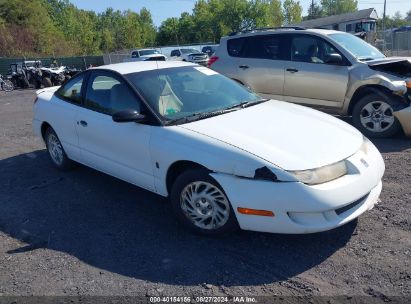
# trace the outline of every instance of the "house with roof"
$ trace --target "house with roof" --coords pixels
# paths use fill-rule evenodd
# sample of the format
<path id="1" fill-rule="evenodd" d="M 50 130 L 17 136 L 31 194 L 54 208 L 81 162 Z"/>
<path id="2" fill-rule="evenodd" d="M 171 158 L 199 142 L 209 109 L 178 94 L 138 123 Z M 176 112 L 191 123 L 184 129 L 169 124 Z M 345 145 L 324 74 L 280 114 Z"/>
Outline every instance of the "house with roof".
<path id="1" fill-rule="evenodd" d="M 376 24 L 378 17 L 376 10 L 373 8 L 369 8 L 367 9 L 359 10 L 355 12 L 336 15 L 315 19 L 307 20 L 302 22 L 296 25 L 308 28 L 322 28 L 331 29 L 348 32 L 348 33 L 371 32 L 376 32 Z"/>

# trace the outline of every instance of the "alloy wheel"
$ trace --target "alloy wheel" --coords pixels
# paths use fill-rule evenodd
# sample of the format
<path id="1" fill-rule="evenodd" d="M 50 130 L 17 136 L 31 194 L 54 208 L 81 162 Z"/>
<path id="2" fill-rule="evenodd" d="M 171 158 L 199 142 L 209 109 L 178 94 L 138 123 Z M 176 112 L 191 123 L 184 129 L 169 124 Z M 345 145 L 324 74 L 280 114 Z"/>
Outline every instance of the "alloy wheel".
<path id="1" fill-rule="evenodd" d="M 378 133 L 383 132 L 389 129 L 393 125 L 395 121 L 394 112 L 391 106 L 387 103 L 383 101 L 374 101 L 365 105 L 362 109 L 360 113 L 360 120 L 362 125 L 368 130 L 372 132 L 376 132 Z"/>

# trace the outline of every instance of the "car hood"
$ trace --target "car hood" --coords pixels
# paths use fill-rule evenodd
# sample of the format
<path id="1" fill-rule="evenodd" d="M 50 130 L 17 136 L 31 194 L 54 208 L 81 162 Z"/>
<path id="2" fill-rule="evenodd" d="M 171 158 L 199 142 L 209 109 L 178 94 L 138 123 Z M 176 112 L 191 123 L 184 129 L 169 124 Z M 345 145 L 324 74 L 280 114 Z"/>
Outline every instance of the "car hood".
<path id="1" fill-rule="evenodd" d="M 203 53 L 199 52 L 201 53 L 193 53 L 185 54 L 188 56 L 204 56 L 208 54 Z"/>
<path id="2" fill-rule="evenodd" d="M 411 57 L 386 57 L 384 58 L 376 59 L 364 62 L 366 63 L 370 66 L 375 66 L 383 64 L 391 63 L 400 62 L 406 61 L 411 62 Z"/>
<path id="3" fill-rule="evenodd" d="M 366 62 L 370 68 L 374 70 L 383 72 L 399 77 L 407 78 L 411 77 L 411 57 L 390 57 L 388 58 L 379 59 Z"/>
<path id="4" fill-rule="evenodd" d="M 138 58 L 145 58 L 160 57 L 165 57 L 165 55 L 161 54 L 150 54 L 146 55 L 142 55 Z"/>
<path id="5" fill-rule="evenodd" d="M 363 137 L 360 132 L 343 121 L 321 112 L 305 107 L 279 101 L 269 101 L 264 103 L 229 113 L 181 125 L 179 127 L 216 139 L 243 150 L 286 170 L 302 170 L 316 168 L 337 162 L 346 158 L 357 152 L 363 141 Z"/>

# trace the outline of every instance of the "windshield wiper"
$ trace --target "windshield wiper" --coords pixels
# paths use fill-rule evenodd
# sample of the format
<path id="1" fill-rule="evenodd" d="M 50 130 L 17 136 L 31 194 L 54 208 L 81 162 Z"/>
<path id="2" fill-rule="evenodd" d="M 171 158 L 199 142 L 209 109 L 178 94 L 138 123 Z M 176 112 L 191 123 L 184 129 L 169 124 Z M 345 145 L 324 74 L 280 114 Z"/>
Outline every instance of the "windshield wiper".
<path id="1" fill-rule="evenodd" d="M 261 100 L 248 101 L 242 102 L 238 104 L 233 105 L 227 108 L 209 112 L 203 112 L 190 114 L 190 115 L 175 119 L 170 120 L 166 121 L 167 125 L 174 124 L 187 123 L 207 118 L 214 116 L 220 115 L 238 110 L 238 109 L 245 108 L 249 106 L 268 101 L 268 99 L 259 99 Z"/>
<path id="2" fill-rule="evenodd" d="M 174 124 L 187 123 L 207 118 L 214 116 L 220 115 L 238 110 L 235 108 L 226 108 L 228 109 L 219 110 L 208 112 L 194 113 L 187 116 L 167 121 L 167 124 Z"/>
<path id="3" fill-rule="evenodd" d="M 264 102 L 268 101 L 270 99 L 261 99 L 257 100 L 245 101 L 238 104 L 233 105 L 227 108 L 224 109 L 227 110 L 239 108 L 245 108 L 254 105 Z"/>
<path id="4" fill-rule="evenodd" d="M 370 57 L 359 57 L 358 60 L 361 61 L 367 61 L 374 60 L 374 58 Z"/>

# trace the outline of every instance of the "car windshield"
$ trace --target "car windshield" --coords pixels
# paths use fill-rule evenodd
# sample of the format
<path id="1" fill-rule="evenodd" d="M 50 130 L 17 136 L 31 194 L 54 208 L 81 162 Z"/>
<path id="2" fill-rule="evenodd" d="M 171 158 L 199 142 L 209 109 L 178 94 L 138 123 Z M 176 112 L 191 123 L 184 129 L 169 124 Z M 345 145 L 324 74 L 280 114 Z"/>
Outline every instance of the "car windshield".
<path id="1" fill-rule="evenodd" d="M 199 51 L 195 49 L 181 49 L 181 52 L 185 54 L 196 53 L 200 52 Z"/>
<path id="2" fill-rule="evenodd" d="M 260 97 L 243 86 L 230 79 L 207 68 L 198 66 L 192 66 L 188 67 L 180 67 L 133 73 L 126 76 L 151 106 L 166 122 L 170 122 L 191 116 L 192 120 L 206 118 L 214 114 L 218 115 L 229 109 L 230 111 L 240 109 L 246 105 L 250 105 L 265 101 Z M 203 116 L 207 113 L 207 117 Z"/>
<path id="3" fill-rule="evenodd" d="M 140 50 L 139 52 L 140 56 L 150 55 L 155 54 L 161 54 L 156 50 Z"/>
<path id="4" fill-rule="evenodd" d="M 367 43 L 363 40 L 353 35 L 344 33 L 339 33 L 335 34 L 330 34 L 329 37 L 347 50 L 355 56 L 359 60 L 364 60 L 364 61 L 382 58 L 386 57 L 379 51 L 379 50 Z"/>

